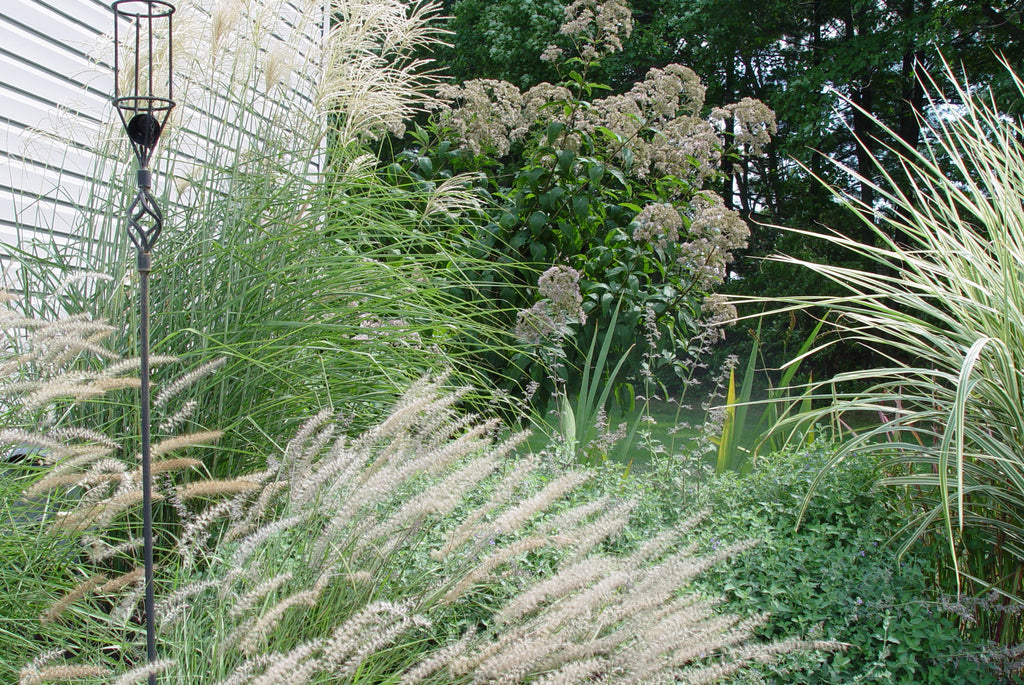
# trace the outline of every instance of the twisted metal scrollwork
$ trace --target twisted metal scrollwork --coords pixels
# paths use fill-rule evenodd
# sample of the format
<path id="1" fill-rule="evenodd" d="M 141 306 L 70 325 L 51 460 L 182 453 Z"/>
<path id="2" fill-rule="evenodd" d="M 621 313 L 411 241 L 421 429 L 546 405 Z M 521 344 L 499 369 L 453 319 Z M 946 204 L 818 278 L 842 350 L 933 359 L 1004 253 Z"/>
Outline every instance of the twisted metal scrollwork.
<path id="1" fill-rule="evenodd" d="M 150 253 L 163 227 L 163 215 L 155 199 L 147 187 L 140 187 L 135 199 L 128 209 L 128 235 L 138 252 L 139 266 L 140 270 L 149 270 Z"/>

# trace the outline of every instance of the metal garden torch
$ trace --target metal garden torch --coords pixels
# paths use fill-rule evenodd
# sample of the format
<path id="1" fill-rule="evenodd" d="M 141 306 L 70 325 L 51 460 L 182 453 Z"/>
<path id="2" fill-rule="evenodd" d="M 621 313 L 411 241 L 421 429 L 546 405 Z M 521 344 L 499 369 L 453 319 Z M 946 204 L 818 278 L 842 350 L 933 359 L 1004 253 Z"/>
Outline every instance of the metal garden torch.
<path id="1" fill-rule="evenodd" d="M 176 7 L 163 0 L 116 0 L 111 6 L 114 13 L 114 71 L 115 91 L 113 103 L 121 119 L 138 163 L 137 178 L 138 192 L 127 212 L 128 234 L 137 251 L 140 280 L 140 367 L 141 379 L 140 402 L 144 538 L 145 612 L 148 664 L 156 662 L 151 461 L 149 363 L 149 279 L 152 249 L 163 227 L 163 215 L 152 193 L 152 174 L 149 163 L 173 107 L 172 17 Z M 149 673 L 149 684 L 155 685 L 155 673 Z"/>

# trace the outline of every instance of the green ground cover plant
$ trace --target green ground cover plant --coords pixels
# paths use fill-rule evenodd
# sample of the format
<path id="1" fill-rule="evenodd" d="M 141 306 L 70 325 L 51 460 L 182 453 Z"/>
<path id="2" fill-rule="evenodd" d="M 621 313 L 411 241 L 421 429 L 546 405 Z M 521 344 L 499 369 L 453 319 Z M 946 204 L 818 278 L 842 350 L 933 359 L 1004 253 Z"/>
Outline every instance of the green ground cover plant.
<path id="1" fill-rule="evenodd" d="M 702 581 L 725 592 L 730 606 L 752 606 L 772 616 L 757 632 L 774 640 L 791 635 L 811 635 L 848 644 L 849 648 L 826 659 L 812 654 L 788 656 L 743 678 L 740 682 L 797 683 L 997 683 L 1013 677 L 1014 658 L 1002 658 L 976 623 L 967 624 L 967 637 L 961 635 L 959 617 L 948 609 L 956 600 L 934 585 L 935 576 L 942 563 L 941 547 L 921 547 L 901 556 L 889 538 L 901 524 L 902 514 L 888 505 L 885 490 L 876 487 L 877 471 L 871 459 L 846 462 L 823 476 L 798 525 L 801 501 L 837 448 L 820 440 L 810 445 L 760 458 L 751 474 L 725 473 L 708 479 L 700 496 L 715 512 L 700 529 L 700 537 L 711 550 L 731 543 L 737 536 L 750 534 L 763 542 L 744 556 L 721 564 Z"/>

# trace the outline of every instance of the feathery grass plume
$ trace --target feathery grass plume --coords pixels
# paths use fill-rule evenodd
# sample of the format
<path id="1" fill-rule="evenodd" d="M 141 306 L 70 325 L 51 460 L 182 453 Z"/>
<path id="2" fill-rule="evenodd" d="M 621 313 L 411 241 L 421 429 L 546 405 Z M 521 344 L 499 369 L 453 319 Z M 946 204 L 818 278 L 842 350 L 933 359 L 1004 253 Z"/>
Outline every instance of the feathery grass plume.
<path id="1" fill-rule="evenodd" d="M 612 538 L 622 531 L 627 525 L 631 511 L 639 504 L 633 500 L 629 500 L 615 505 L 592 522 L 581 527 L 568 530 L 562 536 L 568 539 L 573 550 L 571 555 L 567 557 L 563 563 L 573 563 L 586 557 L 601 542 Z"/>
<path id="2" fill-rule="evenodd" d="M 82 544 L 85 549 L 90 562 L 97 564 L 113 558 L 117 556 L 135 552 L 143 546 L 144 542 L 142 538 L 133 538 L 117 544 L 111 544 L 94 535 L 82 535 Z"/>
<path id="3" fill-rule="evenodd" d="M 115 594 L 123 588 L 137 583 L 143 579 L 144 569 L 140 568 L 135 569 L 120 575 L 107 581 L 96 589 L 96 594 Z"/>
<path id="4" fill-rule="evenodd" d="M 158 627 L 162 630 L 178 621 L 191 607 L 190 601 L 208 591 L 221 589 L 220 581 L 214 580 L 204 580 L 187 584 L 160 600 L 155 607 L 155 611 Z"/>
<path id="5" fill-rule="evenodd" d="M 229 618 L 235 619 L 248 612 L 256 601 L 275 591 L 285 584 L 291 581 L 293 577 L 292 572 L 285 572 L 276 575 L 264 581 L 248 592 L 238 598 L 231 608 L 228 613 Z"/>
<path id="6" fill-rule="evenodd" d="M 162 419 L 158 426 L 159 433 L 171 433 L 175 431 L 179 428 L 194 415 L 199 405 L 196 400 L 188 400 L 176 411 L 172 414 Z"/>
<path id="7" fill-rule="evenodd" d="M 175 471 L 189 469 L 196 469 L 202 466 L 203 462 L 197 459 L 189 458 L 175 458 L 157 461 L 151 465 L 151 473 L 154 475 Z"/>
<path id="8" fill-rule="evenodd" d="M 450 589 L 441 598 L 441 604 L 451 604 L 464 595 L 470 588 L 491 576 L 496 569 L 516 557 L 550 545 L 552 539 L 540 536 L 533 536 L 514 541 L 506 547 L 500 548 L 484 558 L 478 565 L 466 574 Z"/>
<path id="9" fill-rule="evenodd" d="M 260 521 L 266 518 L 269 510 L 280 495 L 288 493 L 290 484 L 287 480 L 269 482 L 262 489 L 259 495 L 246 510 L 238 523 L 231 527 L 226 535 L 226 539 L 234 539 L 236 530 L 240 535 L 242 530 L 256 527 Z"/>
<path id="10" fill-rule="evenodd" d="M 108 676 L 111 671 L 105 667 L 85 665 L 62 665 L 60 666 L 52 666 L 33 671 L 23 669 L 18 685 L 39 685 L 45 683 L 58 683 L 86 679 L 93 679 Z"/>
<path id="11" fill-rule="evenodd" d="M 61 442 L 79 442 L 93 443 L 107 448 L 112 451 L 120 449 L 120 443 L 103 433 L 86 427 L 74 426 L 67 426 L 65 427 L 57 427 L 49 431 L 48 435 L 55 440 Z"/>
<path id="12" fill-rule="evenodd" d="M 308 607 L 315 606 L 320 593 L 314 589 L 300 591 L 286 597 L 275 604 L 262 614 L 258 615 L 239 625 L 234 633 L 226 639 L 229 644 L 236 644 L 239 651 L 247 656 L 251 656 L 261 645 L 269 639 L 270 635 L 281 621 L 285 613 L 291 608 L 304 605 Z"/>
<path id="13" fill-rule="evenodd" d="M 198 556 L 206 550 L 208 539 L 212 533 L 211 528 L 221 522 L 237 509 L 238 503 L 232 500 L 226 500 L 210 505 L 191 520 L 186 521 L 182 532 L 179 537 L 176 550 L 181 557 L 185 568 L 192 568 Z"/>
<path id="14" fill-rule="evenodd" d="M 379 649 L 392 643 L 395 637 L 413 626 L 428 627 L 429 622 L 413 613 L 409 603 L 399 603 L 388 601 L 378 601 L 363 607 L 347 621 L 338 627 L 323 647 L 325 666 L 339 676 L 351 675 L 368 656 Z"/>
<path id="15" fill-rule="evenodd" d="M 410 498 L 387 520 L 361 534 L 360 545 L 383 544 L 382 550 L 386 553 L 401 543 L 401 532 L 431 516 L 442 516 L 448 513 L 461 503 L 470 489 L 476 486 L 497 468 L 499 464 L 492 458 L 485 457 L 471 460 L 467 465 L 454 471 L 419 495 Z"/>
<path id="16" fill-rule="evenodd" d="M 40 621 L 45 624 L 56 620 L 72 605 L 108 581 L 108 578 L 102 574 L 96 574 L 83 581 L 49 607 L 40 617 Z"/>
<path id="17" fill-rule="evenodd" d="M 227 678 L 217 681 L 216 685 L 244 685 L 251 682 L 253 678 L 259 671 L 280 658 L 279 654 L 266 653 L 245 661 L 238 665 Z"/>
<path id="18" fill-rule="evenodd" d="M 284 463 L 288 464 L 290 469 L 296 472 L 305 472 L 309 463 L 318 456 L 333 436 L 335 427 L 330 420 L 335 414 L 334 409 L 327 407 L 306 421 L 292 439 L 288 442 L 283 457 Z M 271 456 L 267 463 L 272 463 L 275 459 Z"/>
<path id="19" fill-rule="evenodd" d="M 537 460 L 532 456 L 521 459 L 516 463 L 493 490 L 488 501 L 470 513 L 466 520 L 455 529 L 442 547 L 431 552 L 432 556 L 437 560 L 441 560 L 471 539 L 478 530 L 479 523 L 487 516 L 510 499 L 518 489 L 522 488 L 527 478 L 538 466 Z M 521 434 L 521 439 L 525 440 L 527 434 Z"/>
<path id="20" fill-rule="evenodd" d="M 217 441 L 223 436 L 223 431 L 205 431 L 180 435 L 160 441 L 152 445 L 151 450 L 151 455 L 153 459 L 157 459 L 169 453 L 186 447 L 190 447 L 208 445 Z"/>
<path id="21" fill-rule="evenodd" d="M 24 493 L 24 497 L 30 500 L 38 496 L 60 488 L 65 488 L 71 486 L 77 486 L 82 483 L 84 476 L 80 473 L 55 473 L 44 477 L 27 489 Z"/>
<path id="22" fill-rule="evenodd" d="M 54 461 L 68 453 L 68 448 L 62 441 L 34 432 L 22 429 L 9 429 L 0 430 L 0 444 L 19 446 L 20 445 L 37 448 L 40 452 L 40 456 L 45 457 L 50 461 Z"/>
<path id="23" fill-rule="evenodd" d="M 311 512 L 303 511 L 296 515 L 268 523 L 246 538 L 236 548 L 232 558 L 232 563 L 237 569 L 248 563 L 251 556 L 256 553 L 260 546 L 267 541 L 272 539 L 286 531 L 305 523 L 312 516 Z"/>
<path id="24" fill-rule="evenodd" d="M 277 683 L 286 683 L 298 685 L 308 682 L 312 676 L 323 669 L 323 660 L 317 656 L 327 642 L 325 639 L 316 639 L 301 644 L 286 653 L 277 655 L 268 662 L 264 671 L 259 676 L 252 679 L 252 685 L 273 685 Z"/>
<path id="25" fill-rule="evenodd" d="M 107 378 L 121 376 L 130 372 L 139 373 L 141 366 L 140 358 L 136 357 L 121 360 L 107 365 L 102 369 L 98 375 L 99 378 Z M 178 358 L 170 355 L 154 354 L 149 359 L 151 367 L 164 366 L 177 362 Z"/>
<path id="26" fill-rule="evenodd" d="M 548 509 L 557 501 L 592 478 L 593 474 L 586 471 L 577 470 L 566 472 L 550 483 L 537 494 L 525 500 L 519 505 L 503 513 L 494 519 L 487 527 L 489 534 L 494 536 L 501 535 L 507 535 L 521 528 L 525 523 L 538 514 Z"/>
<path id="27" fill-rule="evenodd" d="M 432 60 L 410 57 L 436 44 L 443 33 L 432 20 L 440 11 L 440 5 L 433 2 L 420 2 L 409 5 L 394 1 L 338 0 L 333 4 L 340 20 L 335 23 L 327 48 L 327 68 L 319 85 L 318 102 L 321 107 L 346 112 L 339 131 L 346 141 L 366 137 L 376 138 L 386 133 L 401 136 L 405 131 L 405 122 L 418 112 L 424 111 L 436 101 L 429 94 L 441 81 L 427 69 Z"/>
<path id="28" fill-rule="evenodd" d="M 168 669 L 173 663 L 167 659 L 158 659 L 133 669 L 119 676 L 116 680 L 112 681 L 112 685 L 136 685 L 146 680 L 152 675 L 157 675 Z"/>
<path id="29" fill-rule="evenodd" d="M 233 495 L 251 492 L 260 488 L 258 483 L 244 477 L 228 480 L 221 479 L 215 480 L 198 480 L 178 487 L 177 494 L 182 501 L 198 498 L 210 498 L 225 495 Z"/>
<path id="30" fill-rule="evenodd" d="M 173 382 L 163 387 L 156 395 L 153 401 L 153 409 L 158 410 L 165 408 L 169 401 L 195 385 L 200 380 L 210 376 L 225 365 L 227 357 L 218 357 L 181 376 Z"/>

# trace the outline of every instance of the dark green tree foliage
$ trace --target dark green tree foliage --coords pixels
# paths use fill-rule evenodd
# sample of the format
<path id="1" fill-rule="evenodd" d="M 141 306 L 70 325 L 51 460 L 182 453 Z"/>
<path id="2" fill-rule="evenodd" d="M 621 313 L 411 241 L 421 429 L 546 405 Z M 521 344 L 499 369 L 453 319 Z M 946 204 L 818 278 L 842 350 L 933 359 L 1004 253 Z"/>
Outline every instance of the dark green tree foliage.
<path id="1" fill-rule="evenodd" d="M 461 0 L 448 10 L 452 16 L 446 27 L 454 33 L 447 39 L 451 45 L 435 49 L 435 57 L 458 82 L 480 77 L 507 80 L 521 88 L 528 88 L 538 82 L 556 80 L 556 73 L 549 63 L 540 61 L 539 56 L 556 35 L 564 17 L 564 3 L 560 0 Z"/>

